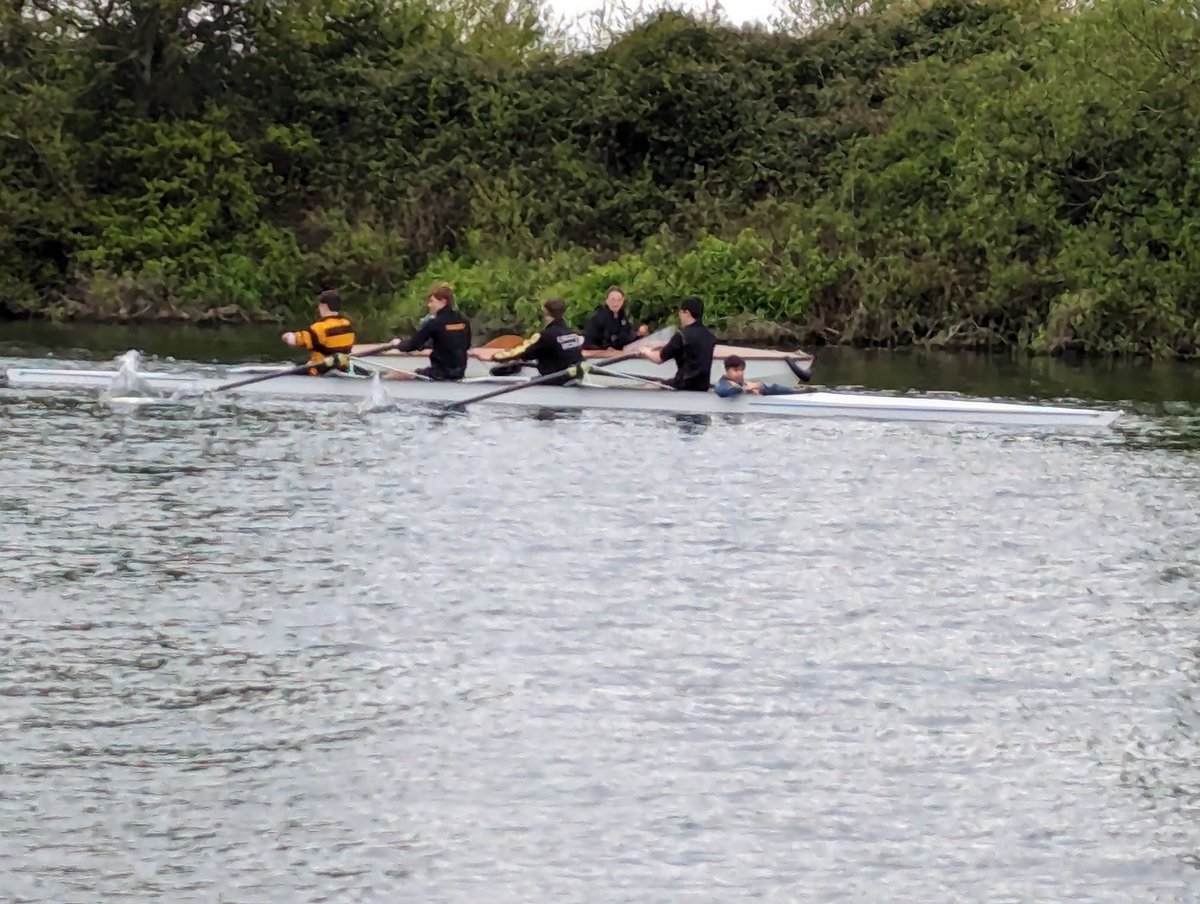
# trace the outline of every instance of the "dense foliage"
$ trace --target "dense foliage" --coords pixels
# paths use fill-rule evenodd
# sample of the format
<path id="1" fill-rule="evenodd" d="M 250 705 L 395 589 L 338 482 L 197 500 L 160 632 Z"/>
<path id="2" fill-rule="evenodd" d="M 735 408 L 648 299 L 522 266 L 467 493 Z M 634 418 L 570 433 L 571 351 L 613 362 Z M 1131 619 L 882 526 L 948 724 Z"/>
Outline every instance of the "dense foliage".
<path id="1" fill-rule="evenodd" d="M 850 9 L 814 29 L 738 30 L 671 12 L 645 17 L 597 45 L 571 48 L 549 30 L 537 0 L 472 5 L 472 0 L 9 0 L 0 9 L 0 305 L 9 314 L 60 317 L 234 319 L 299 315 L 320 287 L 338 284 L 354 305 L 411 325 L 430 282 L 450 280 L 482 331 L 527 326 L 544 296 L 563 295 L 576 317 L 597 304 L 613 281 L 628 288 L 635 314 L 658 324 L 681 293 L 703 296 L 726 335 L 746 338 L 1200 355 L 1200 32 L 1197 0 L 1105 0 L 1072 9 L 1031 0 L 930 0 Z"/>

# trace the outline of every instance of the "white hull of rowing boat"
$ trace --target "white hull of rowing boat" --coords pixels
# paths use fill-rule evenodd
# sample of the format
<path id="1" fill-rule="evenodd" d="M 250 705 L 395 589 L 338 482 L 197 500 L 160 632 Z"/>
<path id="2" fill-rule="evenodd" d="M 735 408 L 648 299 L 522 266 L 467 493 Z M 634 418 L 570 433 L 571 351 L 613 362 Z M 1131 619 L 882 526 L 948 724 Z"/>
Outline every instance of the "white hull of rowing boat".
<path id="1" fill-rule="evenodd" d="M 918 421 L 1068 428 L 1095 428 L 1108 426 L 1120 415 L 1120 411 L 999 402 L 975 399 L 877 395 L 864 393 L 820 391 L 765 397 L 746 395 L 724 400 L 712 393 L 678 392 L 655 388 L 612 388 L 585 386 L 531 386 L 478 404 L 565 409 L 590 408 L 645 411 L 673 414 L 755 414 L 788 417 L 839 417 L 891 421 Z M 306 399 L 365 400 L 381 390 L 388 399 L 429 405 L 467 400 L 490 389 L 520 381 L 503 380 L 462 383 L 439 383 L 419 381 L 380 381 L 337 376 L 322 377 L 284 376 L 238 388 L 230 392 L 265 397 Z M 8 368 L 1 382 L 10 387 L 103 392 L 111 388 L 118 372 L 111 371 Z M 206 393 L 229 381 L 184 374 L 141 372 L 136 389 L 120 391 L 123 396 L 149 392 L 184 397 Z"/>

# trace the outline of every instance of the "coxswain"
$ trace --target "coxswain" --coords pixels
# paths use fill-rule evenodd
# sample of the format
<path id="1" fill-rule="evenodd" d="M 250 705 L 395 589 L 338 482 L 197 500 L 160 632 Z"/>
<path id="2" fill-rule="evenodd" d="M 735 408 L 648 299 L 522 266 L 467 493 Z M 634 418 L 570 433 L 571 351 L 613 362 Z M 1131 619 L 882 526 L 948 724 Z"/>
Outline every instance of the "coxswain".
<path id="1" fill-rule="evenodd" d="M 457 381 L 464 377 L 467 364 L 467 356 L 472 341 L 470 323 L 453 305 L 453 292 L 450 286 L 441 284 L 432 288 L 426 298 L 430 316 L 424 319 L 416 332 L 408 340 L 392 339 L 388 345 L 403 352 L 412 352 L 430 346 L 430 364 L 411 373 L 402 371 L 391 371 L 382 378 L 390 380 L 411 380 L 418 376 L 437 381 Z"/>
<path id="2" fill-rule="evenodd" d="M 714 386 L 714 391 L 717 396 L 724 398 L 734 397 L 743 393 L 748 393 L 766 396 L 792 394 L 801 390 L 779 384 L 756 381 L 748 381 L 745 376 L 746 362 L 740 355 L 729 355 L 724 360 L 725 373 Z M 807 369 L 795 364 L 790 357 L 787 361 L 794 374 L 806 383 L 811 379 L 811 363 Z"/>
<path id="3" fill-rule="evenodd" d="M 706 392 L 710 387 L 711 375 L 716 339 L 703 322 L 703 303 L 697 297 L 684 297 L 679 304 L 679 317 L 682 329 L 673 335 L 667 343 L 659 348 L 643 348 L 641 355 L 657 364 L 675 360 L 677 368 L 676 375 L 665 382 L 678 390 Z"/>
<path id="4" fill-rule="evenodd" d="M 490 357 L 493 362 L 535 362 L 540 375 L 545 376 L 565 370 L 581 363 L 584 338 L 564 321 L 566 305 L 562 299 L 552 298 L 543 303 L 543 314 L 545 325 L 519 345 L 509 349 L 496 352 Z M 561 379 L 552 382 L 555 386 L 567 382 L 573 378 L 565 374 Z"/>
<path id="5" fill-rule="evenodd" d="M 306 329 L 282 333 L 282 340 L 288 345 L 310 350 L 310 363 L 314 365 L 308 370 L 309 375 L 318 376 L 334 368 L 344 372 L 349 370 L 349 357 L 355 342 L 354 329 L 350 321 L 341 314 L 342 302 L 338 290 L 329 289 L 318 295 L 318 319 Z M 330 357 L 336 358 L 332 368 L 324 360 Z"/>
<path id="6" fill-rule="evenodd" d="M 638 338 L 648 334 L 648 327 L 644 324 L 635 329 L 628 316 L 625 306 L 625 296 L 623 290 L 615 285 L 609 288 L 604 304 L 598 306 L 585 325 L 583 332 L 585 351 L 592 351 L 610 353 L 623 349 Z"/>

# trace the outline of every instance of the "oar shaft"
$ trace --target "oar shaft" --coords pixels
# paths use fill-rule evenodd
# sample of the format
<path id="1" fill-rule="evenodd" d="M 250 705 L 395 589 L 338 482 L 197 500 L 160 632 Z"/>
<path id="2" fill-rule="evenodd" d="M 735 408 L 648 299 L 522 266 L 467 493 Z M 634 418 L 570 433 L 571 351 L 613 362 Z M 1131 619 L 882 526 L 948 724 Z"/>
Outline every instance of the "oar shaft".
<path id="1" fill-rule="evenodd" d="M 323 361 L 306 363 L 286 370 L 263 374 L 221 385 L 214 388 L 213 392 L 226 391 L 289 375 L 300 374 L 317 365 L 326 364 L 332 366 L 333 362 L 332 358 L 326 357 Z"/>
<path id="2" fill-rule="evenodd" d="M 558 379 L 574 377 L 583 372 L 582 365 L 574 365 L 565 370 L 537 377 L 523 383 L 505 386 L 470 398 L 451 403 L 447 407 L 451 409 L 460 409 L 474 403 L 483 401 L 533 386 L 553 381 Z"/>
<path id="3" fill-rule="evenodd" d="M 314 367 L 322 366 L 329 368 L 336 366 L 339 358 L 343 358 L 348 364 L 351 356 L 347 353 L 335 355 L 328 355 L 317 361 L 310 361 L 292 368 L 252 377 L 217 386 L 212 391 L 217 392 L 235 389 L 284 376 L 303 373 Z M 386 344 L 377 347 L 358 356 L 367 357 L 381 353 L 392 347 Z"/>
<path id="4" fill-rule="evenodd" d="M 608 370 L 606 366 L 598 364 L 588 368 L 588 373 L 598 373 L 602 377 L 613 377 L 619 379 L 630 379 L 639 383 L 647 383 L 660 389 L 674 389 L 673 385 L 667 382 L 667 377 L 643 377 L 634 373 L 626 373 Z"/>
<path id="5" fill-rule="evenodd" d="M 351 351 L 355 357 L 366 357 L 382 353 L 393 348 L 392 343 L 388 342 L 370 346 L 366 346 L 359 350 Z"/>
<path id="6" fill-rule="evenodd" d="M 581 376 L 590 370 L 602 369 L 600 365 L 591 365 L 587 362 L 580 363 L 560 371 L 540 376 L 520 384 L 507 386 L 466 399 L 451 403 L 446 407 L 450 410 L 462 409 L 471 404 L 494 398 L 529 387 Z M 642 356 L 635 353 L 613 357 L 605 360 L 604 367 Z"/>

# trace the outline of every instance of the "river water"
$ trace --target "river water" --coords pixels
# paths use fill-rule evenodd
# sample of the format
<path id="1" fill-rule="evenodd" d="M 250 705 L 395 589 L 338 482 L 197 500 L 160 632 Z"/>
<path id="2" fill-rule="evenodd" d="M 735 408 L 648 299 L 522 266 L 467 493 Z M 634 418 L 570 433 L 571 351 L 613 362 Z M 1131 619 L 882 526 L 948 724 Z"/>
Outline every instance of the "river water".
<path id="1" fill-rule="evenodd" d="M 941 388 L 1120 401 L 1129 414 L 1110 432 L 1079 434 L 842 422 L 695 422 L 596 413 L 550 418 L 492 409 L 447 419 L 402 409 L 375 411 L 251 401 L 232 407 L 114 410 L 93 399 L 0 390 L 4 479 L 0 491 L 0 900 L 19 902 L 346 902 L 1006 901 L 1189 902 L 1200 888 L 1200 567 L 1197 563 L 1200 397 L 1189 368 L 834 353 L 821 359 L 830 382 Z M 0 366 L 26 356 L 81 358 L 78 334 L 1 327 Z M 216 336 L 157 337 L 146 350 L 206 361 L 269 355 L 269 349 L 203 350 Z"/>

